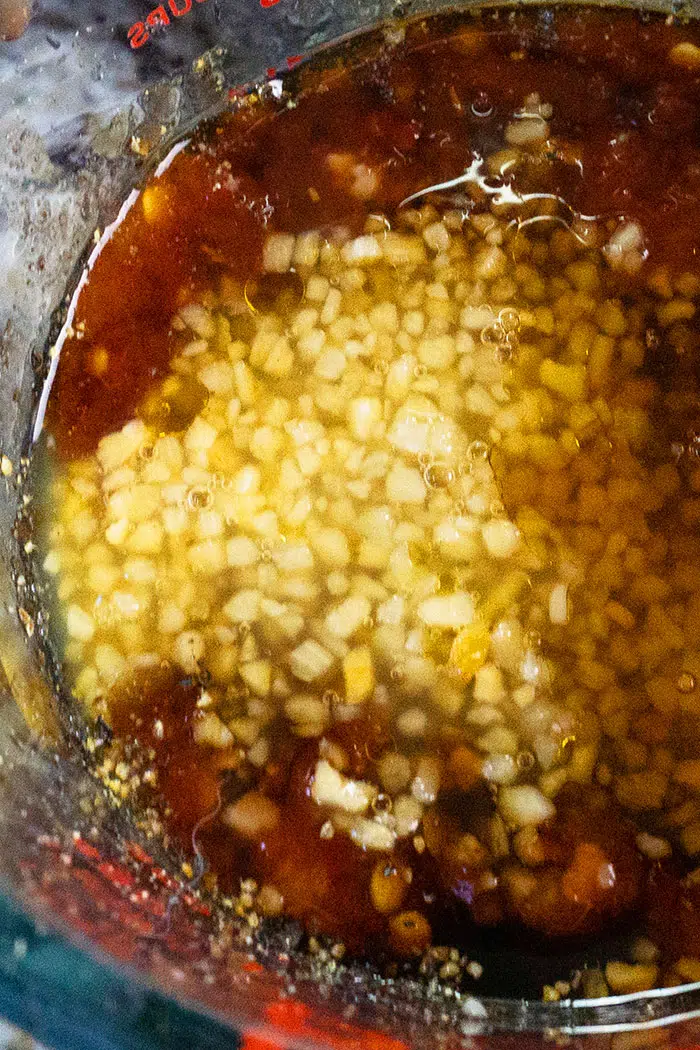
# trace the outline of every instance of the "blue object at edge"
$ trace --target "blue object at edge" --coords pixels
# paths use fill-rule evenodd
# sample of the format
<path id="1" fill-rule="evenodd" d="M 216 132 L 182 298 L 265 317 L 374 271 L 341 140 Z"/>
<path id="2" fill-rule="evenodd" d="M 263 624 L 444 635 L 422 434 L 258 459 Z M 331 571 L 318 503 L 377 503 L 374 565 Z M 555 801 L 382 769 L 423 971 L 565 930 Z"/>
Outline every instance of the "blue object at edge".
<path id="1" fill-rule="evenodd" d="M 134 986 L 129 979 L 85 954 L 55 933 L 38 931 L 34 923 L 5 897 L 0 896 L 0 1014 L 55 1050 L 153 1050 L 159 1048 L 194 1050 L 225 1047 L 240 1050 L 241 1038 L 230 1029 L 214 1020 L 192 1013 L 175 1002 L 143 986 Z"/>

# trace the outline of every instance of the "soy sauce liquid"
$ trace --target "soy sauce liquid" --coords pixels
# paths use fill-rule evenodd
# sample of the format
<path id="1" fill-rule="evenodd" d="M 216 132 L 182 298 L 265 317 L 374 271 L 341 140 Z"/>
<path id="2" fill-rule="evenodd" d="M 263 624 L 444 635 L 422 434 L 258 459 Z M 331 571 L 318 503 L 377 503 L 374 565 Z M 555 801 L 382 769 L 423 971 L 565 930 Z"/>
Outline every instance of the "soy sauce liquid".
<path id="1" fill-rule="evenodd" d="M 636 223 L 645 231 L 642 274 L 620 274 L 616 293 L 633 301 L 639 281 L 653 269 L 700 275 L 700 68 L 691 46 L 700 47 L 698 27 L 629 12 L 540 8 L 524 12 L 491 11 L 472 16 L 441 16 L 409 23 L 395 46 L 376 35 L 286 76 L 282 100 L 251 101 L 199 129 L 156 184 L 157 223 L 147 222 L 142 208 L 132 208 L 104 249 L 78 299 L 71 336 L 64 343 L 46 420 L 58 465 L 93 454 L 101 438 L 131 419 L 149 391 L 166 376 L 177 337 L 171 322 L 176 310 L 228 281 L 253 281 L 260 275 L 264 237 L 271 228 L 293 233 L 342 226 L 359 235 L 369 209 L 393 217 L 411 195 L 460 178 L 474 161 L 502 146 L 504 128 L 525 98 L 535 93 L 552 105 L 552 151 L 516 171 L 493 177 L 493 187 L 511 186 L 519 195 L 550 195 L 562 222 L 614 219 Z M 148 749 L 147 764 L 156 769 L 166 827 L 188 852 L 194 842 L 224 892 L 232 892 L 255 860 L 215 819 L 221 796 L 240 773 L 236 760 L 197 748 L 191 730 L 200 683 L 165 671 L 142 676 L 110 705 L 110 722 L 116 736 Z M 365 893 L 373 860 L 338 838 L 332 847 L 308 832 L 303 802 L 285 808 L 284 834 L 267 845 L 268 854 L 283 855 L 299 913 L 323 932 L 346 939 L 352 952 L 384 955 L 379 922 Z M 577 966 L 587 951 L 587 943 L 562 941 L 534 942 L 529 960 L 521 954 L 522 933 L 473 926 L 453 903 L 437 900 L 430 854 L 413 858 L 414 880 L 406 906 L 431 907 L 436 939 L 496 952 L 484 991 L 531 995 L 543 981 L 562 976 L 563 958 Z M 686 955 L 700 951 L 700 928 L 695 899 L 682 893 L 674 865 L 667 870 L 652 866 L 637 915 L 612 931 L 620 940 L 650 924 L 669 934 L 658 912 L 691 914 L 680 939 Z M 645 369 L 663 385 L 698 391 L 696 324 L 687 353 L 678 354 L 657 330 L 649 332 Z M 369 203 L 340 186 L 323 161 L 330 152 L 355 154 L 383 174 Z M 285 744 L 262 778 L 265 790 L 284 800 L 293 781 L 309 774 L 303 753 L 290 754 Z M 388 733 L 380 719 L 368 718 L 350 744 L 361 776 L 366 757 Z M 459 185 L 434 198 L 469 211 L 472 187 Z M 145 738 L 145 710 L 164 725 L 161 739 Z M 659 419 L 661 441 L 685 444 L 687 435 L 667 432 Z M 681 43 L 691 47 L 680 61 L 673 49 Z M 340 906 L 334 887 L 345 888 Z"/>

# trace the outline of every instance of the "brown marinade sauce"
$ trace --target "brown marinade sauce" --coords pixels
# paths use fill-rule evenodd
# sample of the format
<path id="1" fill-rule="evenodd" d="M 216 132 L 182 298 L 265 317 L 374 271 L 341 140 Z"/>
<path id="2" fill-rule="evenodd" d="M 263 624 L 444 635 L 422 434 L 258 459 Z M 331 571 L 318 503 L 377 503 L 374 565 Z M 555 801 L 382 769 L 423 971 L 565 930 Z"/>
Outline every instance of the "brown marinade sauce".
<path id="1" fill-rule="evenodd" d="M 700 77 L 668 60 L 673 43 L 700 39 L 699 30 L 629 13 L 545 10 L 411 23 L 397 53 L 386 47 L 351 64 L 340 60 L 322 72 L 303 67 L 288 78 L 295 109 L 285 101 L 254 104 L 202 128 L 158 182 L 168 201 L 163 221 L 151 226 L 134 207 L 106 246 L 80 298 L 74 325 L 80 338 L 69 339 L 63 349 L 48 421 L 62 458 L 92 453 L 101 437 L 129 420 L 149 384 L 166 373 L 172 342 L 169 327 L 174 311 L 225 276 L 242 279 L 256 275 L 264 233 L 278 228 L 290 232 L 341 225 L 360 228 L 368 208 L 339 184 L 321 161 L 331 151 L 354 151 L 386 173 L 372 206 L 388 215 L 410 194 L 461 175 L 474 157 L 493 151 L 511 114 L 532 91 L 555 103 L 552 132 L 557 154 L 518 177 L 513 186 L 520 192 L 552 193 L 564 199 L 569 214 L 637 219 L 645 229 L 649 266 L 665 264 L 675 271 L 694 266 L 700 210 Z"/>
<path id="2" fill-rule="evenodd" d="M 79 299 L 72 337 L 64 345 L 46 422 L 62 462 L 92 454 L 101 438 L 130 419 L 154 382 L 164 377 L 177 341 L 170 324 L 177 309 L 228 280 L 249 281 L 260 273 L 263 240 L 270 231 L 297 232 L 343 226 L 359 234 L 369 210 L 392 216 L 408 195 L 459 177 L 476 157 L 488 155 L 502 142 L 504 126 L 529 93 L 553 104 L 552 153 L 505 178 L 519 193 L 549 193 L 561 199 L 562 217 L 624 218 L 643 226 L 648 254 L 644 270 L 665 265 L 671 273 L 700 271 L 700 73 L 670 61 L 668 52 L 680 41 L 700 43 L 699 28 L 627 12 L 539 9 L 412 21 L 400 47 L 376 44 L 338 55 L 321 70 L 303 66 L 286 78 L 283 100 L 250 103 L 198 129 L 158 182 L 165 206 L 159 223 L 148 224 L 141 208 L 133 208 L 105 247 Z M 314 930 L 342 940 L 352 953 L 386 953 L 385 919 L 373 909 L 366 889 L 376 860 L 339 834 L 326 842 L 307 812 L 313 805 L 308 782 L 318 757 L 318 741 L 281 745 L 257 786 L 283 809 L 280 824 L 260 845 L 242 846 L 213 816 L 226 785 L 240 774 L 236 749 L 202 752 L 191 735 L 198 685 L 165 671 L 135 685 L 141 701 L 114 702 L 112 724 L 117 737 L 138 741 L 148 750 L 167 812 L 166 824 L 187 850 L 195 840 L 225 892 L 232 892 L 242 874 L 275 884 L 285 898 L 285 911 Z M 591 916 L 590 908 L 547 897 L 542 915 L 528 915 L 526 924 L 546 937 L 595 934 L 637 898 L 645 902 L 636 927 L 650 930 L 662 945 L 672 933 L 678 955 L 700 955 L 700 890 L 683 888 L 673 865 L 646 864 L 635 854 L 634 829 L 597 787 L 559 795 L 557 826 L 544 836 L 549 862 L 566 864 L 578 842 L 596 843 L 618 866 L 611 914 Z M 491 800 L 469 768 L 448 769 L 444 806 L 425 823 L 428 848 L 418 857 L 409 838 L 392 853 L 393 865 L 411 864 L 413 878 L 401 908 L 422 912 L 455 943 L 470 938 L 453 932 L 509 923 L 496 891 L 479 895 L 475 914 L 468 871 L 437 869 L 435 842 L 452 834 L 451 794 L 467 798 L 474 831 L 490 813 Z M 390 731 L 377 715 L 326 733 L 352 754 L 352 776 L 372 778 L 374 751 Z M 322 161 L 330 151 L 350 151 L 383 172 L 376 198 L 367 203 L 352 196 Z M 149 731 L 154 718 L 164 723 L 160 740 Z"/>

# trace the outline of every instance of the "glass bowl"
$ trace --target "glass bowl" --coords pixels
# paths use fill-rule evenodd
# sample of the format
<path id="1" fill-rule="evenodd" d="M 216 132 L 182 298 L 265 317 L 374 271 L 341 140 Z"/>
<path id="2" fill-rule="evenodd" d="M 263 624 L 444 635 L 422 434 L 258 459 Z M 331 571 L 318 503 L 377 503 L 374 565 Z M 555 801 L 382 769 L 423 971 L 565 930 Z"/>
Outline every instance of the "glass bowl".
<path id="1" fill-rule="evenodd" d="M 94 0 L 37 0 L 27 31 L 0 47 L 0 453 L 13 463 L 13 474 L 0 477 L 0 808 L 0 1012 L 51 1046 L 70 1048 L 240 1047 L 246 1050 L 313 1047 L 341 1050 L 383 1050 L 532 1047 L 548 1044 L 618 1049 L 700 1046 L 700 984 L 597 1000 L 541 1001 L 483 998 L 403 980 L 382 980 L 360 966 L 340 966 L 320 979 L 312 960 L 294 954 L 299 934 L 293 923 L 282 924 L 256 945 L 240 921 L 211 914 L 194 881 L 174 877 L 175 860 L 142 840 L 127 814 L 113 805 L 83 763 L 79 726 L 64 704 L 42 645 L 42 615 L 26 571 L 21 480 L 37 382 L 49 368 L 58 307 L 92 236 L 113 222 L 130 190 L 197 119 L 245 96 L 262 79 L 282 73 L 319 48 L 385 21 L 439 9 L 431 0 L 179 0 L 152 7 L 130 0 L 115 7 Z M 692 16 L 697 8 L 660 0 L 633 6 Z M 9 5 L 0 1 L 0 27 Z"/>

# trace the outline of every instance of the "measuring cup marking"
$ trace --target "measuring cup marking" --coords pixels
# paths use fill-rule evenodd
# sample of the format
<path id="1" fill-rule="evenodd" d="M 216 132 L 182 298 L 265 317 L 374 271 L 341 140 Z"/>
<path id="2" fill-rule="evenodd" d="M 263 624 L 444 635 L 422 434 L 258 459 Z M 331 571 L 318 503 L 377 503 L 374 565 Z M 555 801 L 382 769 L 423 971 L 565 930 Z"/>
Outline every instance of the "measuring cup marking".
<path id="1" fill-rule="evenodd" d="M 169 15 L 165 4 L 161 4 L 155 8 L 147 15 L 145 20 L 134 23 L 127 32 L 127 38 L 132 49 L 137 49 L 145 45 L 150 39 L 151 31 L 169 26 L 171 22 L 170 14 L 175 18 L 179 18 L 189 13 L 192 8 L 192 0 L 168 0 L 167 8 L 171 11 Z M 207 0 L 194 0 L 200 4 Z"/>

